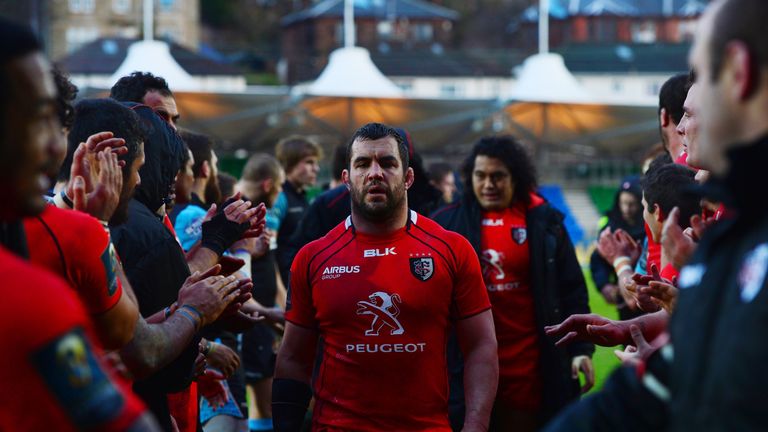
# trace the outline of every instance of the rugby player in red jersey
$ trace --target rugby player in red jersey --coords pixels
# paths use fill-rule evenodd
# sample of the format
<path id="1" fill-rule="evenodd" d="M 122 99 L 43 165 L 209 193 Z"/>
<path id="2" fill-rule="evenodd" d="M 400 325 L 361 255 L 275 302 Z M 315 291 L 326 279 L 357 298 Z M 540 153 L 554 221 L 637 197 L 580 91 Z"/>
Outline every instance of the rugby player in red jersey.
<path id="1" fill-rule="evenodd" d="M 497 347 L 488 297 L 483 284 L 479 262 L 469 243 L 456 233 L 446 231 L 432 221 L 408 209 L 406 190 L 415 179 L 400 135 L 390 127 L 373 122 L 357 130 L 348 146 L 348 168 L 343 171 L 343 181 L 351 189 L 352 215 L 320 239 L 304 247 L 293 261 L 285 335 L 277 361 L 273 391 L 273 419 L 275 431 L 299 431 L 312 393 L 309 386 L 319 339 L 323 339 L 314 386 L 313 430 L 336 430 L 449 431 L 446 347 L 449 327 L 455 326 L 465 361 L 465 387 L 467 403 L 464 431 L 486 430 L 498 379 Z"/>
<path id="2" fill-rule="evenodd" d="M 45 430 L 157 430 L 157 426 L 134 395 L 114 383 L 110 375 L 99 361 L 90 339 L 91 327 L 82 305 L 68 286 L 58 277 L 26 263 L 6 249 L 5 242 L 0 248 L 0 273 L 3 301 L 0 306 L 0 336 L 7 346 L 0 363 L 0 430 L 28 431 Z M 56 114 L 55 89 L 50 73 L 50 66 L 43 56 L 38 43 L 29 30 L 5 20 L 0 20 L 0 37 L 5 42 L 0 49 L 0 85 L 4 90 L 0 107 L 2 122 L 0 142 L 0 229 L 4 234 L 20 229 L 20 217 L 38 215 L 44 208 L 46 153 L 52 141 L 61 140 L 60 126 Z M 18 243 L 13 250 L 24 252 Z M 12 236 L 3 235 L 3 240 L 8 241 Z"/>

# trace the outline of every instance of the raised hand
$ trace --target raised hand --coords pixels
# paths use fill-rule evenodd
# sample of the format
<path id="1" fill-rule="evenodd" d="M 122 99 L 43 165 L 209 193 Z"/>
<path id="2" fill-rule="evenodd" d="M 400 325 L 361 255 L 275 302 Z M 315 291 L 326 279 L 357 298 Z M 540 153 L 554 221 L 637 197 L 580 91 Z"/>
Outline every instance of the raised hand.
<path id="1" fill-rule="evenodd" d="M 655 304 L 671 314 L 675 308 L 678 295 L 678 290 L 674 285 L 674 279 L 672 283 L 662 282 L 653 280 L 649 282 L 649 285 L 640 289 L 641 292 L 649 297 Z"/>
<path id="2" fill-rule="evenodd" d="M 226 379 L 232 376 L 240 364 L 240 359 L 237 353 L 225 345 L 220 343 L 209 341 L 208 353 L 206 356 L 208 366 L 219 370 Z"/>
<path id="3" fill-rule="evenodd" d="M 103 221 L 109 221 L 119 204 L 123 183 L 123 177 L 117 154 L 108 148 L 97 153 L 94 158 L 95 163 L 88 163 L 95 169 L 90 171 L 83 176 L 79 175 L 72 178 L 69 184 L 71 188 L 67 194 L 72 198 L 75 210 L 82 211 Z M 94 173 L 99 173 L 90 182 L 90 189 L 88 178 L 94 175 Z M 76 152 L 86 147 L 82 143 Z"/>
<path id="4" fill-rule="evenodd" d="M 224 406 L 228 398 L 228 394 L 226 388 L 222 382 L 225 378 L 223 374 L 213 369 L 206 369 L 204 373 L 197 378 L 199 392 L 208 402 L 214 410 Z"/>
<path id="5" fill-rule="evenodd" d="M 580 355 L 582 356 L 577 356 L 572 359 L 571 367 L 572 371 L 572 378 L 577 379 L 580 371 L 584 375 L 585 381 L 581 389 L 581 393 L 583 394 L 589 391 L 595 385 L 595 371 L 590 357 L 586 355 Z"/>
<path id="6" fill-rule="evenodd" d="M 634 265 L 641 253 L 641 248 L 633 238 L 629 234 L 619 228 L 615 232 L 611 232 L 610 228 L 606 228 L 601 233 L 598 239 L 597 246 L 598 253 L 609 263 L 613 263 L 618 258 L 624 256 L 630 258 L 630 264 Z"/>
<path id="7" fill-rule="evenodd" d="M 615 346 L 621 344 L 628 339 L 628 331 L 625 323 L 608 319 L 596 314 L 576 314 L 569 317 L 559 325 L 549 326 L 544 327 L 546 335 L 561 338 L 554 344 L 557 346 L 564 346 L 573 342 L 584 341 L 603 346 Z"/>
<path id="8" fill-rule="evenodd" d="M 639 327 L 635 325 L 630 325 L 629 329 L 634 345 L 629 345 L 623 350 L 614 350 L 614 354 L 621 360 L 624 365 L 637 366 L 646 360 L 658 349 L 669 341 L 668 333 L 664 332 L 659 335 L 650 343 L 647 342 Z"/>
<path id="9" fill-rule="evenodd" d="M 189 305 L 201 320 L 200 327 L 204 326 L 213 322 L 222 314 L 229 304 L 238 298 L 241 293 L 238 280 L 233 276 L 217 276 L 222 267 L 218 264 L 203 272 L 196 272 L 187 279 L 179 291 L 177 303 L 180 305 L 179 310 Z"/>

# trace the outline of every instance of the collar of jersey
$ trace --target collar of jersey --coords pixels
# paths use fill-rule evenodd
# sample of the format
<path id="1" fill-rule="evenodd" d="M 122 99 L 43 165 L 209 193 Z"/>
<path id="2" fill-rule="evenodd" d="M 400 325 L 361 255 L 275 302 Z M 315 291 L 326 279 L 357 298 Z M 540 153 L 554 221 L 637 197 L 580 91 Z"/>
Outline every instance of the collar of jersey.
<path id="1" fill-rule="evenodd" d="M 382 235 L 377 235 L 368 233 L 364 233 L 357 231 L 352 221 L 351 215 L 346 218 L 345 223 L 345 227 L 351 230 L 356 239 L 368 243 L 379 244 L 390 243 L 397 240 L 406 235 L 406 232 L 410 230 L 412 225 L 417 223 L 419 215 L 414 211 L 409 209 L 409 217 L 403 227 L 393 232 Z"/>

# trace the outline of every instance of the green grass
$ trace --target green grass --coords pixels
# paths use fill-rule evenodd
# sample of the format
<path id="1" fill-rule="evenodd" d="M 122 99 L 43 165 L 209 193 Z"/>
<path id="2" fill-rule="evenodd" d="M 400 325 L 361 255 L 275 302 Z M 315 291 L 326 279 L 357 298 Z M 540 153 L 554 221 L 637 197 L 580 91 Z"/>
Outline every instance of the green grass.
<path id="1" fill-rule="evenodd" d="M 596 384 L 590 392 L 596 391 L 601 388 L 604 381 L 616 367 L 620 365 L 620 362 L 613 352 L 617 348 L 596 346 L 596 350 L 593 359 L 593 365 L 595 369 L 596 379 Z M 615 307 L 605 302 L 601 294 L 596 290 L 592 281 L 591 275 L 588 267 L 583 269 L 588 288 L 589 300 L 590 307 L 592 312 L 611 319 L 618 319 L 618 315 Z"/>

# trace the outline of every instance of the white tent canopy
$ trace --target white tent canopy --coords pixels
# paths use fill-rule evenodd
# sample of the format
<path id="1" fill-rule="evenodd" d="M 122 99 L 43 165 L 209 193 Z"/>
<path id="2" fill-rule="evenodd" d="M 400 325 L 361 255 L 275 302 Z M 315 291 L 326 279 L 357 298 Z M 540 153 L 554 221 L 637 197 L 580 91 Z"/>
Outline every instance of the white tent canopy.
<path id="1" fill-rule="evenodd" d="M 534 55 L 526 59 L 519 74 L 517 82 L 510 95 L 511 99 L 516 101 L 550 103 L 587 103 L 594 102 L 592 98 L 581 86 L 573 75 L 569 72 L 564 63 L 562 56 L 550 53 Z"/>
<path id="2" fill-rule="evenodd" d="M 175 91 L 201 91 L 199 82 L 181 67 L 171 55 L 169 45 L 165 42 L 154 40 L 143 40 L 133 43 L 129 48 L 126 58 L 117 70 L 110 78 L 112 84 L 116 83 L 120 78 L 128 75 L 135 71 L 150 72 L 156 76 L 161 76 L 172 85 Z"/>
<path id="3" fill-rule="evenodd" d="M 402 96 L 402 91 L 379 71 L 372 61 L 368 50 L 360 47 L 344 47 L 336 50 L 331 53 L 328 64 L 318 78 L 307 88 L 307 94 L 315 96 L 358 97 L 375 97 L 394 98 Z"/>

